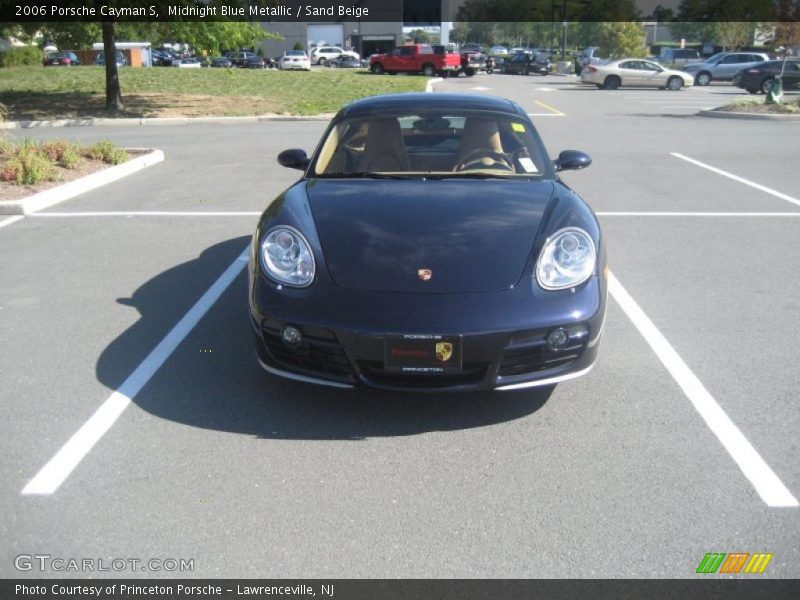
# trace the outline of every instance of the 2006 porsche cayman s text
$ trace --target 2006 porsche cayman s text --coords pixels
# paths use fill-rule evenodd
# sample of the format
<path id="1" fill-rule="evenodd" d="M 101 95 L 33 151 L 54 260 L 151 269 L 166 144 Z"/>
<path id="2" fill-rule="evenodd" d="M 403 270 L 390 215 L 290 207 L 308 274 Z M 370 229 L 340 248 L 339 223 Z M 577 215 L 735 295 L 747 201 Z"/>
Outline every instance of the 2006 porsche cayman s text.
<path id="1" fill-rule="evenodd" d="M 531 121 L 521 107 L 505 99 L 477 95 L 399 94 L 362 99 L 344 107 L 333 119 L 311 159 L 301 149 L 281 152 L 280 164 L 305 171 L 303 177 L 272 202 L 262 216 L 253 238 L 249 267 L 249 303 L 259 361 L 270 373 L 304 381 L 346 388 L 358 384 L 391 389 L 432 390 L 507 389 L 557 383 L 587 373 L 596 359 L 606 308 L 605 242 L 592 209 L 557 177 L 557 171 L 587 167 L 592 160 L 584 153 L 567 150 L 551 162 Z"/>

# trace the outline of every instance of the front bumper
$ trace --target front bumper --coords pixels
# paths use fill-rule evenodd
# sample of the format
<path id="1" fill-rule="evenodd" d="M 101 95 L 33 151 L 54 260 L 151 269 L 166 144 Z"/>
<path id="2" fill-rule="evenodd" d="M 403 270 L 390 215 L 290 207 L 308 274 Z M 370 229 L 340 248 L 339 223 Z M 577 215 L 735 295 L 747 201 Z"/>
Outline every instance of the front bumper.
<path id="1" fill-rule="evenodd" d="M 389 295 L 371 311 L 365 310 L 364 294 L 352 294 L 348 316 L 333 310 L 318 312 L 295 302 L 284 303 L 269 283 L 251 290 L 250 314 L 258 360 L 268 372 L 291 379 L 337 387 L 364 386 L 389 390 L 452 392 L 495 389 L 503 390 L 556 384 L 588 373 L 596 359 L 603 330 L 606 304 L 605 284 L 595 277 L 590 283 L 567 298 L 562 311 L 548 310 L 550 316 L 524 315 L 516 319 L 507 316 L 515 311 L 512 301 L 504 302 L 505 293 L 479 298 L 460 297 L 448 317 L 430 318 L 438 310 L 415 310 L 403 294 Z M 403 372 L 387 369 L 384 360 L 386 335 L 431 333 L 462 336 L 462 367 L 459 371 L 438 373 Z M 570 334 L 565 348 L 554 350 L 547 345 L 546 335 L 556 327 L 563 327 Z M 303 342 L 294 348 L 282 343 L 281 332 L 287 324 L 301 329 Z M 441 297 L 431 300 L 442 308 L 449 300 Z M 329 299 L 328 307 L 337 305 L 335 299 Z M 485 320 L 474 317 L 484 311 Z M 380 318 L 381 309 L 385 310 L 384 318 Z M 506 317 L 498 319 L 498 311 Z"/>

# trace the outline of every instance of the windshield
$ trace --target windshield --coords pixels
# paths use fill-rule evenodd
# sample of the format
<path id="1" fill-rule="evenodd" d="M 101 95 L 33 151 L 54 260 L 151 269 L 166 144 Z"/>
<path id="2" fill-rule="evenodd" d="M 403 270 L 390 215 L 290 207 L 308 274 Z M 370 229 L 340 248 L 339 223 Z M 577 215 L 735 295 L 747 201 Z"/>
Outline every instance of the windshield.
<path id="1" fill-rule="evenodd" d="M 528 120 L 511 114 L 481 111 L 444 110 L 373 114 L 343 119 L 330 128 L 310 172 L 320 177 L 481 177 L 540 177 L 548 173 L 546 156 L 538 137 Z"/>
<path id="2" fill-rule="evenodd" d="M 707 58 L 704 62 L 708 63 L 712 63 L 717 61 L 721 58 L 727 55 L 727 53 L 717 53 Z"/>

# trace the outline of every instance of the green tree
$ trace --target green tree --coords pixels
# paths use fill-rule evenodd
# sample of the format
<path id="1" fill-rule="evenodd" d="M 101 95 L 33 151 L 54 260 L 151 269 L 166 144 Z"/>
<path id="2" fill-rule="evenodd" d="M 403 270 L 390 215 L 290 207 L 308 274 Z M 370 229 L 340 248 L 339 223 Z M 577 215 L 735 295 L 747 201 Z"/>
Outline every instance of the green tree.
<path id="1" fill-rule="evenodd" d="M 647 50 L 645 44 L 645 36 L 643 24 L 635 22 L 607 22 L 601 24 L 598 41 L 603 54 L 611 58 L 636 57 L 643 57 L 647 55 Z"/>
<path id="2" fill-rule="evenodd" d="M 464 22 L 455 22 L 449 32 L 449 38 L 451 42 L 458 44 L 462 44 L 466 42 L 469 31 L 468 24 Z"/>
<path id="3" fill-rule="evenodd" d="M 723 47 L 723 50 L 738 49 L 748 44 L 750 37 L 754 30 L 754 24 L 745 22 L 719 22 L 713 24 L 713 33 L 715 42 Z"/>
<path id="4" fill-rule="evenodd" d="M 417 43 L 426 44 L 431 43 L 431 37 L 429 33 L 421 29 L 415 29 L 410 31 L 406 34 L 406 38 L 413 43 Z"/>

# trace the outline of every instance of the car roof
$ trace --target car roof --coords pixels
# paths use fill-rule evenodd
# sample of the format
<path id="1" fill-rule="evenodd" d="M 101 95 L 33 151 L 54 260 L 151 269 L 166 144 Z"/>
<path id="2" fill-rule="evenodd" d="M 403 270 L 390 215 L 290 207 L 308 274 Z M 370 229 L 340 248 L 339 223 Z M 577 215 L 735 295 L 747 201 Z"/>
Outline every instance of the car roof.
<path id="1" fill-rule="evenodd" d="M 374 111 L 393 110 L 401 111 L 418 108 L 450 108 L 457 107 L 462 109 L 499 111 L 510 114 L 521 115 L 525 114 L 517 104 L 503 98 L 476 94 L 464 94 L 398 93 L 373 96 L 357 100 L 344 107 L 338 117 L 348 117 L 368 114 Z"/>

